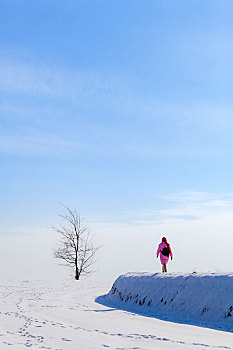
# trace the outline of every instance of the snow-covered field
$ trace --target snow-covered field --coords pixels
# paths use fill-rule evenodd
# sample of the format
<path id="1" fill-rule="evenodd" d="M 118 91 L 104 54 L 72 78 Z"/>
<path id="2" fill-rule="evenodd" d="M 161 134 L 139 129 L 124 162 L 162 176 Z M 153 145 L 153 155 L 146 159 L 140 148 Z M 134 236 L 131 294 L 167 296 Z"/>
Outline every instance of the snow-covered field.
<path id="1" fill-rule="evenodd" d="M 105 306 L 97 302 L 96 298 L 103 301 L 106 297 L 98 297 L 106 294 L 111 288 L 111 283 L 82 280 L 80 281 L 55 281 L 51 282 L 39 281 L 8 282 L 0 283 L 0 350 L 11 349 L 17 350 L 29 348 L 36 349 L 66 350 L 73 349 L 116 349 L 120 350 L 133 349 L 137 350 L 162 349 L 198 350 L 203 349 L 233 349 L 233 333 L 218 331 L 211 329 L 169 322 L 150 317 L 143 316 L 132 312 L 119 309 L 115 307 Z"/>

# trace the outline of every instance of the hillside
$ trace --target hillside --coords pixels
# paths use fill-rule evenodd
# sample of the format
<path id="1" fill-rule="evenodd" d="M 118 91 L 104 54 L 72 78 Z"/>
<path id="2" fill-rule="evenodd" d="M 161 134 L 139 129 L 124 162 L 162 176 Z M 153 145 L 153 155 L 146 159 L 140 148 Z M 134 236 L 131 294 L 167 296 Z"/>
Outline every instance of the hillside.
<path id="1" fill-rule="evenodd" d="M 195 273 L 189 274 L 164 274 L 158 273 L 153 275 L 146 273 L 129 273 L 119 277 L 114 283 L 110 292 L 106 295 L 105 300 L 109 305 L 116 305 L 127 310 L 132 310 L 141 314 L 175 322 L 204 326 L 216 329 L 233 332 L 233 274 L 199 274 Z"/>

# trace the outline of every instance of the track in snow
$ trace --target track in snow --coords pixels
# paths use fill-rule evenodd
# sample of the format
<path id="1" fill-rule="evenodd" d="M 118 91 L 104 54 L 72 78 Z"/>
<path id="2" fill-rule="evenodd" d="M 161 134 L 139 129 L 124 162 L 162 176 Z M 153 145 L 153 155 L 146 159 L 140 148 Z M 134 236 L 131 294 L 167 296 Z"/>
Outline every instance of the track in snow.
<path id="1" fill-rule="evenodd" d="M 111 288 L 109 283 L 98 282 L 83 280 L 85 281 L 72 281 L 50 282 L 41 281 L 31 282 L 27 281 L 15 283 L 11 282 L 0 284 L 0 350 L 8 349 L 19 350 L 28 348 L 35 349 L 67 350 L 71 349 L 90 350 L 102 349 L 125 350 L 148 350 L 153 349 L 175 350 L 226 349 L 233 350 L 233 334 L 197 327 L 167 322 L 104 306 L 95 302 L 96 297 L 104 294 Z"/>

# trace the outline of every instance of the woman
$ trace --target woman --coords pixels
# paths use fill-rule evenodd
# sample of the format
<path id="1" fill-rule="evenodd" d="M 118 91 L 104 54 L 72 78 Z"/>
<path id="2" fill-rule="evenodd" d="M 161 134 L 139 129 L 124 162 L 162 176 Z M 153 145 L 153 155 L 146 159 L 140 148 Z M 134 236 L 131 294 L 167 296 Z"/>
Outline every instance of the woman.
<path id="1" fill-rule="evenodd" d="M 166 237 L 163 237 L 162 240 L 163 241 L 159 244 L 157 252 L 157 259 L 160 253 L 160 258 L 162 266 L 162 272 L 167 272 L 167 268 L 166 266 L 168 262 L 169 258 L 170 255 L 172 261 L 172 252 L 170 246 L 167 241 Z"/>

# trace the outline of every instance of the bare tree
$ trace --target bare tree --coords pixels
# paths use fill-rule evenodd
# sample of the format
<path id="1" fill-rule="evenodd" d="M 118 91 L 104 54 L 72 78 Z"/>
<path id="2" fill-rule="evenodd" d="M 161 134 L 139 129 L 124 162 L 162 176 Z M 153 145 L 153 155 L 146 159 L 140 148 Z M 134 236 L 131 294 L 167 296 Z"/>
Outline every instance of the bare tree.
<path id="1" fill-rule="evenodd" d="M 65 266 L 68 266 L 74 269 L 75 275 L 75 279 L 79 280 L 81 275 L 86 275 L 93 272 L 92 268 L 95 262 L 96 253 L 100 247 L 95 247 L 93 243 L 93 237 L 91 237 L 88 228 L 84 225 L 83 221 L 80 217 L 76 211 L 64 206 L 66 210 L 66 214 L 59 214 L 63 221 L 63 224 L 61 224 L 57 227 L 52 227 L 53 230 L 60 234 L 60 238 L 58 247 L 54 251 L 54 256 L 55 258 L 63 260 Z"/>

